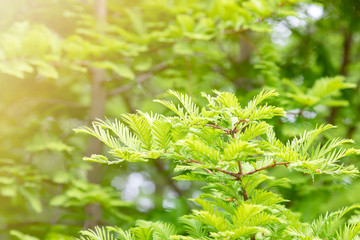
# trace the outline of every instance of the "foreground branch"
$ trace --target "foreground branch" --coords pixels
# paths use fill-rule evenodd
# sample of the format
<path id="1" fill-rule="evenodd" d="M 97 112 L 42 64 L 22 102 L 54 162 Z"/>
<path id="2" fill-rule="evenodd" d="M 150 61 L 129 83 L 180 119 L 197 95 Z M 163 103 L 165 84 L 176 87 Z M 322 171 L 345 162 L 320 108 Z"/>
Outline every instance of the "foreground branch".
<path id="1" fill-rule="evenodd" d="M 250 175 L 262 170 L 269 168 L 275 167 L 281 165 L 285 165 L 287 167 L 288 164 L 290 164 L 290 162 L 285 162 L 277 163 L 275 160 L 274 163 L 270 165 L 265 166 L 258 169 L 256 169 L 245 174 L 242 176 Z"/>
<path id="2" fill-rule="evenodd" d="M 277 167 L 275 166 L 285 165 L 285 167 L 288 167 L 288 164 L 290 164 L 290 162 L 283 162 L 277 163 L 275 160 L 274 163 L 251 171 L 244 174 L 242 169 L 241 162 L 238 162 L 239 170 L 239 172 L 238 173 L 234 173 L 230 171 L 224 169 L 218 168 L 213 169 L 213 170 L 221 172 L 234 177 L 237 179 L 235 180 L 239 180 L 244 176 L 251 175 L 262 170 L 264 170 L 270 168 Z M 191 162 L 203 165 L 204 163 L 200 161 L 192 159 L 190 159 L 186 161 L 186 163 L 190 163 Z M 204 169 L 208 172 L 212 174 L 214 173 L 209 170 L 210 169 Z"/>

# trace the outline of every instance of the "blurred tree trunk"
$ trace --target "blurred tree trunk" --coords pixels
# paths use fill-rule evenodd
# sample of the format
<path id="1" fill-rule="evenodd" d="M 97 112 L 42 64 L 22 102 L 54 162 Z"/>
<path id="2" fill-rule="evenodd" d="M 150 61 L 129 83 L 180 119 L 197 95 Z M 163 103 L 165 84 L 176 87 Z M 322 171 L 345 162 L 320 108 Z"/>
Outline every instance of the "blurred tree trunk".
<path id="1" fill-rule="evenodd" d="M 103 118 L 105 114 L 106 95 L 107 95 L 105 86 L 106 76 L 106 72 L 104 69 L 90 68 L 91 82 L 91 102 L 89 114 L 90 122 L 97 118 Z M 94 203 L 87 206 L 85 211 L 87 215 L 91 218 L 86 220 L 83 227 L 86 228 L 92 228 L 100 223 L 102 216 L 102 210 L 100 205 Z M 95 0 L 94 5 L 94 13 L 97 23 L 99 31 L 104 24 L 106 24 L 107 10 L 107 0 Z M 92 169 L 87 173 L 89 182 L 93 183 L 100 184 L 102 180 L 102 171 L 101 167 L 97 164 L 92 164 Z M 87 156 L 89 156 L 92 154 L 101 154 L 103 150 L 103 144 L 98 140 L 94 138 L 91 138 L 88 143 Z"/>
<path id="2" fill-rule="evenodd" d="M 348 74 L 347 68 L 350 63 L 350 54 L 352 45 L 352 41 L 353 35 L 349 25 L 349 27 L 344 32 L 343 52 L 343 56 L 341 65 L 339 73 L 344 76 L 347 76 Z M 339 112 L 339 107 L 334 107 L 332 108 L 331 109 L 330 114 L 327 120 L 330 124 L 335 124 L 335 119 Z M 350 132 L 353 132 L 355 129 L 350 128 Z M 350 133 L 348 133 L 348 137 L 349 136 L 353 135 Z"/>

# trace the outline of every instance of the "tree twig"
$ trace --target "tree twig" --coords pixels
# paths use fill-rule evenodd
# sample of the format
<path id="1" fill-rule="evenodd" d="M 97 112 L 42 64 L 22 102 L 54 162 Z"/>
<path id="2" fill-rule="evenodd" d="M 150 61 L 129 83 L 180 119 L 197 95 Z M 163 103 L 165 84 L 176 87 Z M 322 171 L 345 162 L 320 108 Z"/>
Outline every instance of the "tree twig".
<path id="1" fill-rule="evenodd" d="M 205 124 L 205 126 L 208 126 L 213 128 L 216 129 L 227 130 L 225 129 L 215 125 L 209 124 Z M 202 126 L 198 123 L 195 123 L 195 125 L 197 125 Z"/>
<path id="2" fill-rule="evenodd" d="M 205 163 L 192 159 L 186 161 L 187 163 L 192 162 L 199 164 L 203 164 Z M 206 168 L 204 168 L 204 170 L 211 174 L 212 174 L 214 173 L 210 170 Z"/>
<path id="3" fill-rule="evenodd" d="M 262 167 L 258 169 L 256 169 L 252 171 L 246 173 L 242 176 L 250 175 L 262 170 L 269 168 L 275 167 L 281 165 L 285 165 L 287 167 L 288 164 L 290 164 L 290 162 L 283 162 L 279 163 L 275 162 L 273 164 Z"/>
<path id="4" fill-rule="evenodd" d="M 140 75 L 136 78 L 135 82 L 136 84 L 140 84 L 148 80 L 153 76 L 153 72 L 155 71 L 159 71 L 163 69 L 167 66 L 167 62 L 163 62 L 159 64 L 154 66 L 150 71 Z M 132 84 L 127 84 L 118 88 L 116 88 L 112 90 L 108 93 L 108 96 L 112 96 L 120 94 L 128 91 L 134 87 L 134 83 L 130 83 Z"/>
<path id="5" fill-rule="evenodd" d="M 243 175 L 243 171 L 242 166 L 240 161 L 238 161 L 238 166 L 239 170 L 238 174 Z"/>
<path id="6" fill-rule="evenodd" d="M 161 163 L 158 159 L 153 162 L 155 162 L 155 166 L 157 170 L 163 177 L 173 189 L 179 196 L 183 196 L 184 195 L 182 190 L 176 185 L 174 181 L 169 175 L 167 172 L 168 172 L 165 168 L 162 162 Z"/>

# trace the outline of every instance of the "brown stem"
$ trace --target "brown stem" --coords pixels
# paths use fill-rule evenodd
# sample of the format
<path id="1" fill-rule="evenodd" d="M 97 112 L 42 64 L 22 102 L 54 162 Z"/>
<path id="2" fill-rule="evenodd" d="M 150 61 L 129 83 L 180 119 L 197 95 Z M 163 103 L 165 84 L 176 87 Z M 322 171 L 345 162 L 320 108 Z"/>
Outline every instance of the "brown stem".
<path id="1" fill-rule="evenodd" d="M 350 52 L 352 44 L 352 32 L 350 31 L 346 31 L 344 34 L 343 52 L 343 58 L 341 67 L 340 71 L 340 75 L 341 74 L 345 76 L 347 75 L 347 66 L 349 65 L 350 61 Z"/>
<path id="2" fill-rule="evenodd" d="M 256 169 L 245 174 L 244 175 L 244 176 L 253 174 L 259 171 L 269 168 L 275 167 L 281 165 L 285 165 L 287 167 L 288 164 L 290 164 L 290 162 L 284 162 L 278 163 L 274 162 L 273 164 L 262 167 L 258 169 Z"/>
<path id="3" fill-rule="evenodd" d="M 246 189 L 243 185 L 242 188 L 242 194 L 245 202 L 246 201 L 248 200 L 248 197 Z"/>
<path id="4" fill-rule="evenodd" d="M 223 169 L 217 168 L 213 169 L 216 171 L 222 172 L 235 178 L 234 180 L 239 181 L 241 182 L 241 186 L 242 190 L 241 193 L 244 199 L 244 201 L 247 201 L 249 198 L 245 187 L 243 183 L 242 178 L 244 176 L 250 175 L 265 169 L 275 167 L 280 165 L 284 165 L 287 167 L 288 164 L 290 164 L 290 162 L 285 162 L 277 163 L 275 160 L 273 164 L 262 167 L 249 172 L 244 174 L 243 171 L 242 166 L 240 161 L 238 161 L 239 172 L 238 173 L 234 173 Z M 192 162 L 199 164 L 204 164 L 203 162 L 192 159 L 190 159 L 186 161 L 187 163 Z M 210 170 L 208 169 L 204 169 L 208 172 L 212 174 L 214 173 Z"/>
<path id="5" fill-rule="evenodd" d="M 239 166 L 239 173 L 234 173 L 223 169 L 217 168 L 213 170 L 215 170 L 226 174 L 231 176 L 235 177 L 235 179 L 242 182 L 242 181 L 241 177 L 244 176 L 243 173 L 241 163 L 240 161 L 238 162 Z M 242 183 L 242 192 L 241 192 L 243 196 L 245 202 L 246 201 L 248 200 L 248 195 L 246 189 Z M 199 164 L 203 164 L 205 163 L 192 159 L 191 159 L 186 162 L 193 162 Z M 212 174 L 214 173 L 209 170 L 210 169 L 204 169 L 207 171 Z"/>
<path id="6" fill-rule="evenodd" d="M 239 118 L 238 121 L 232 129 L 226 129 L 225 131 L 226 133 L 224 134 L 229 135 L 231 135 L 233 139 L 234 137 L 235 139 L 235 134 L 239 132 L 237 128 L 240 124 L 241 123 L 245 122 L 245 123 L 249 121 L 249 119 L 243 119 Z"/>
<path id="7" fill-rule="evenodd" d="M 240 180 L 241 179 L 241 175 L 236 173 L 231 172 L 223 169 L 217 168 L 215 169 L 213 170 L 215 170 L 226 174 L 232 176 L 236 178 L 236 180 Z"/>
<path id="8" fill-rule="evenodd" d="M 238 127 L 240 123 L 244 122 L 248 122 L 250 120 L 246 119 L 240 119 L 240 117 L 238 121 L 232 129 L 227 129 L 220 127 L 216 125 L 210 124 L 205 124 L 205 126 L 207 126 L 211 127 L 215 129 L 219 129 L 224 130 L 226 135 L 230 135 L 234 138 L 235 137 L 235 133 L 237 133 L 238 132 L 237 127 Z M 200 125 L 199 123 L 195 123 L 195 125 Z"/>
<path id="9" fill-rule="evenodd" d="M 200 164 L 204 164 L 205 163 L 192 159 L 190 159 L 185 162 L 187 163 L 192 162 Z"/>
<path id="10" fill-rule="evenodd" d="M 208 126 L 213 128 L 216 129 L 227 130 L 225 129 L 215 125 L 209 124 L 205 124 L 205 126 Z M 199 125 L 201 124 L 195 123 L 195 125 Z"/>
<path id="11" fill-rule="evenodd" d="M 241 175 L 236 173 L 231 172 L 223 169 L 217 168 L 213 169 L 220 172 L 221 172 L 234 177 L 235 177 L 237 181 L 238 180 L 241 178 Z M 205 163 L 192 159 L 190 159 L 186 161 L 186 163 L 193 162 L 199 164 L 203 164 Z M 208 169 L 204 169 L 208 172 L 212 174 L 214 173 L 210 170 Z"/>
<path id="12" fill-rule="evenodd" d="M 239 162 L 238 161 L 239 169 L 239 173 L 234 173 L 220 168 L 216 168 L 213 170 L 221 172 L 234 177 L 237 179 L 235 180 L 241 180 L 241 177 L 249 175 L 251 175 L 262 170 L 274 167 L 281 165 L 285 165 L 287 167 L 288 164 L 290 164 L 290 162 L 283 162 L 279 163 L 275 162 L 272 164 L 262 167 L 246 173 L 244 174 L 242 171 L 241 163 Z M 192 162 L 200 164 L 204 164 L 203 162 L 192 159 L 190 159 L 185 162 L 187 163 Z M 214 172 L 209 171 L 212 173 Z M 208 168 L 207 170 L 209 170 Z"/>
<path id="13" fill-rule="evenodd" d="M 189 159 L 191 160 L 186 161 L 187 163 L 192 162 L 199 164 L 204 164 L 204 163 L 193 159 Z M 206 168 L 204 168 L 204 170 L 211 174 L 212 174 L 214 173 L 210 170 Z"/>
<path id="14" fill-rule="evenodd" d="M 238 175 L 239 175 L 239 179 L 241 183 L 242 192 L 241 192 L 243 196 L 245 202 L 246 201 L 248 200 L 248 196 L 245 185 L 244 185 L 242 180 L 241 177 L 241 176 L 245 176 L 243 174 L 242 164 L 241 166 L 241 161 L 238 161 L 238 166 L 239 170 Z"/>
<path id="15" fill-rule="evenodd" d="M 242 166 L 240 161 L 238 161 L 238 166 L 239 170 L 238 174 L 243 175 L 243 171 Z"/>

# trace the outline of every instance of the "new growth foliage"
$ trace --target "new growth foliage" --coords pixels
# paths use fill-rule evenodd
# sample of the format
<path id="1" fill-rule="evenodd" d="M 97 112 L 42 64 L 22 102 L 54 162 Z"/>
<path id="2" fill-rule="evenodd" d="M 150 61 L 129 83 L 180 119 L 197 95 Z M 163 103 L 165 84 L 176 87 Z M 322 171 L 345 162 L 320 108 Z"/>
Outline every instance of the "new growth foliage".
<path id="1" fill-rule="evenodd" d="M 285 167 L 292 171 L 297 171 L 307 174 L 316 175 L 323 174 L 356 176 L 358 170 L 352 165 L 346 165 L 340 162 L 345 156 L 360 154 L 359 150 L 347 147 L 346 144 L 354 142 L 349 139 L 334 138 L 323 144 L 317 144 L 316 139 L 321 133 L 335 127 L 330 125 L 320 125 L 284 143 L 277 139 L 272 126 L 264 120 L 285 114 L 284 109 L 269 105 L 264 101 L 279 94 L 273 90 L 262 91 L 245 106 L 241 106 L 236 96 L 231 93 L 214 91 L 215 96 L 203 94 L 209 103 L 201 108 L 194 103 L 188 95 L 170 90 L 169 92 L 181 103 L 163 100 L 155 100 L 174 112 L 173 116 L 167 116 L 151 113 L 124 114 L 120 120 L 96 120 L 91 127 L 79 128 L 76 132 L 89 134 L 99 139 L 109 147 L 109 155 L 114 156 L 114 161 L 102 155 L 94 155 L 84 160 L 107 164 L 116 164 L 126 161 L 150 161 L 156 159 L 171 161 L 175 164 L 176 180 L 202 181 L 206 183 L 202 194 L 193 201 L 200 205 L 201 209 L 194 209 L 192 213 L 181 218 L 184 228 L 182 232 L 177 232 L 170 224 L 137 221 L 137 226 L 126 231 L 114 227 L 98 228 L 94 231 L 82 231 L 82 239 L 220 239 L 355 239 L 360 230 L 359 223 L 337 224 L 346 213 L 360 206 L 356 205 L 322 216 L 309 225 L 300 222 L 298 216 L 282 205 L 286 200 L 268 189 L 286 182 L 286 179 L 275 180 L 265 174 L 267 168 Z"/>

